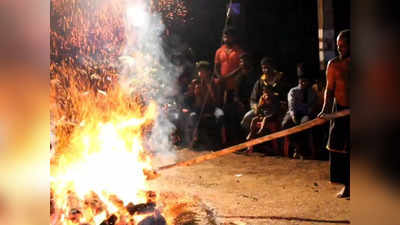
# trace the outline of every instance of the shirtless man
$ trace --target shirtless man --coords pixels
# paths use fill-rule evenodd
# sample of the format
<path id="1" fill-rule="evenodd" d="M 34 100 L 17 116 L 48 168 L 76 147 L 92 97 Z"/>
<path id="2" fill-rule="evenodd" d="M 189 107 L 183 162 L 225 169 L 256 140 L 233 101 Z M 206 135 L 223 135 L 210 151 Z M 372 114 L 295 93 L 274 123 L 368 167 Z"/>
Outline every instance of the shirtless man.
<path id="1" fill-rule="evenodd" d="M 349 101 L 349 82 L 351 66 L 350 47 L 350 30 L 345 30 L 340 32 L 337 38 L 337 48 L 339 55 L 328 62 L 326 77 L 326 84 L 324 96 L 324 103 L 321 111 L 318 116 L 322 117 L 333 109 L 333 111 L 339 111 L 350 108 Z M 350 117 L 345 117 L 331 121 L 328 144 L 327 142 L 327 148 L 330 152 L 330 174 L 332 182 L 337 182 L 342 183 L 346 186 L 337 194 L 337 197 L 342 198 L 350 197 L 350 125 Z"/>

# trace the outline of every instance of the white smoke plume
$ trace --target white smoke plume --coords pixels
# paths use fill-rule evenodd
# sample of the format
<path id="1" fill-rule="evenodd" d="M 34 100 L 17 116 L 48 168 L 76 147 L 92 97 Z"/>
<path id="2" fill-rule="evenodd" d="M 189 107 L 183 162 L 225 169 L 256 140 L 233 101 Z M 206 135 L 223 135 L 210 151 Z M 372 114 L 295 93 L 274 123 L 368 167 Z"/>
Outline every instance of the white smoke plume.
<path id="1" fill-rule="evenodd" d="M 144 1 L 137 0 L 127 2 L 126 8 L 125 23 L 126 44 L 124 48 L 123 54 L 120 58 L 120 82 L 124 89 L 135 95 L 139 95 L 146 101 L 153 100 L 159 105 L 159 115 L 155 122 L 151 135 L 148 139 L 148 143 L 153 152 L 160 153 L 164 156 L 174 156 L 173 151 L 174 147 L 171 142 L 170 137 L 175 128 L 173 124 L 169 121 L 166 113 L 163 110 L 168 103 L 171 107 L 171 97 L 175 94 L 176 89 L 176 80 L 181 71 L 169 61 L 165 53 L 163 47 L 163 40 L 162 36 L 165 28 L 161 17 L 157 12 L 151 11 L 149 3 Z"/>

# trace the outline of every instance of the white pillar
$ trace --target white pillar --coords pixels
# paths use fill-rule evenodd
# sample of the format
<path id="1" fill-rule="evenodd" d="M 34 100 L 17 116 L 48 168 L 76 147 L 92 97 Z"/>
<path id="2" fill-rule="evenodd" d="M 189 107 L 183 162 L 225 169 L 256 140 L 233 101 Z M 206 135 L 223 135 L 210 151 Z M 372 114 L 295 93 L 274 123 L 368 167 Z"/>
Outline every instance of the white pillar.
<path id="1" fill-rule="evenodd" d="M 318 26 L 319 48 L 320 70 L 325 70 L 326 68 L 327 62 L 331 59 L 335 57 L 336 53 L 334 22 L 334 14 L 332 4 L 332 0 L 318 0 Z"/>

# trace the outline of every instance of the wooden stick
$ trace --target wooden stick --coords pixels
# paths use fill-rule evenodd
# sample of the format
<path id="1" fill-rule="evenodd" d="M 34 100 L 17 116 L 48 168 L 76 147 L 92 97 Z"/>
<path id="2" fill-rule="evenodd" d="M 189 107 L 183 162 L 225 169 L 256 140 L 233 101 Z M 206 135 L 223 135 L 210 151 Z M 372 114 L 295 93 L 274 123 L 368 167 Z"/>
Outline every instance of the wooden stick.
<path id="1" fill-rule="evenodd" d="M 157 171 L 160 171 L 175 167 L 182 166 L 188 166 L 199 163 L 204 161 L 209 160 L 232 153 L 238 151 L 242 149 L 256 145 L 276 139 L 280 138 L 296 133 L 306 130 L 315 126 L 321 125 L 329 121 L 337 118 L 346 116 L 350 115 L 350 110 L 344 110 L 342 111 L 326 115 L 322 118 L 316 118 L 312 120 L 294 127 L 280 131 L 261 137 L 236 145 L 229 147 L 219 151 L 203 155 L 190 160 L 179 162 L 165 166 L 159 167 Z"/>

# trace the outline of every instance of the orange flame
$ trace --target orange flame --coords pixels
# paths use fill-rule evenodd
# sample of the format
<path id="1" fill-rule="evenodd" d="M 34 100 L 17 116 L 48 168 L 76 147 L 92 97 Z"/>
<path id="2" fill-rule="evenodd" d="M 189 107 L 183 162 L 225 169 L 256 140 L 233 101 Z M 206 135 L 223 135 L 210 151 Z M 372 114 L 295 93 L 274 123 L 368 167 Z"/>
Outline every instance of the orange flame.
<path id="1" fill-rule="evenodd" d="M 76 123 L 69 135 L 61 128 L 56 136 L 63 145 L 58 145 L 51 167 L 51 185 L 56 200 L 56 206 L 65 210 L 83 207 L 78 203 L 72 207 L 70 202 L 66 199 L 70 192 L 76 193 L 78 199 L 82 200 L 94 192 L 106 206 L 107 214 L 117 213 L 119 206 L 110 200 L 111 195 L 117 196 L 125 204 L 131 202 L 135 204 L 146 202 L 145 190 L 147 190 L 146 177 L 143 170 L 152 170 L 151 159 L 143 147 L 143 133 L 157 115 L 157 109 L 155 103 L 151 103 L 143 110 L 141 105 L 137 104 L 116 87 L 109 89 L 108 93 L 100 95 L 90 92 L 83 95 L 71 85 L 68 92 L 74 105 L 78 110 L 76 117 L 82 121 Z M 84 221 L 102 220 L 104 216 L 94 213 L 84 212 Z"/>

